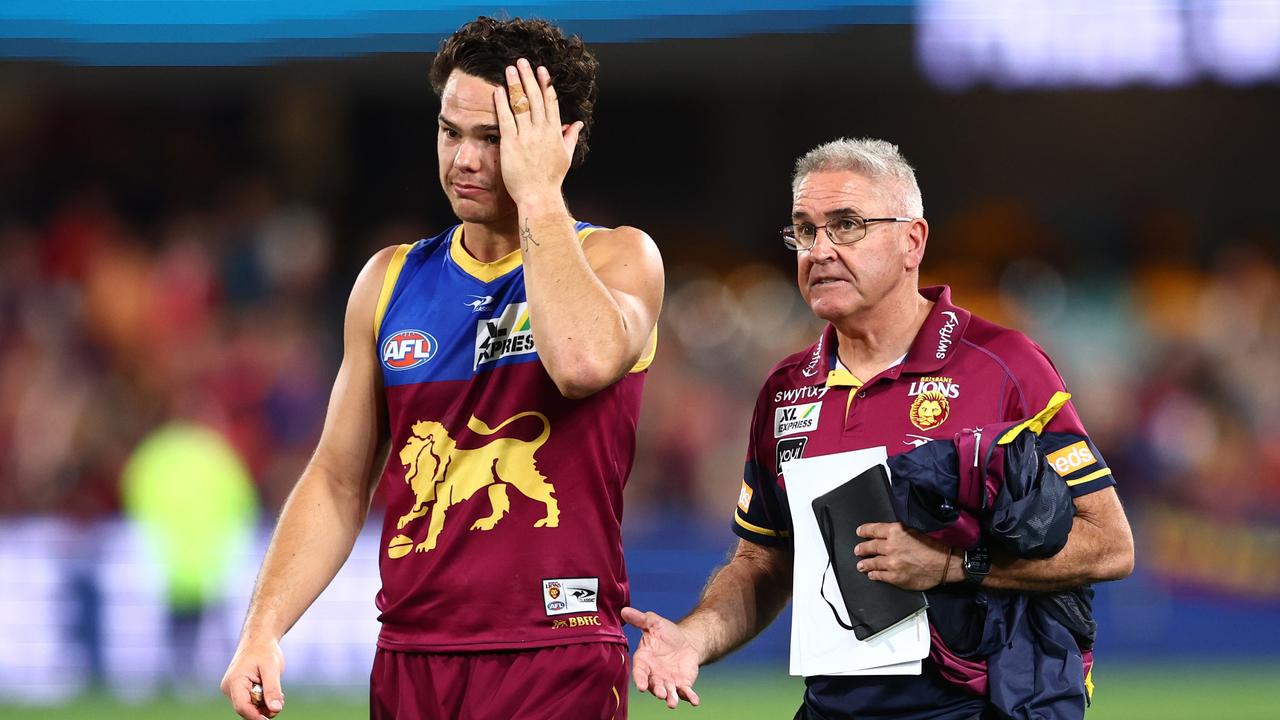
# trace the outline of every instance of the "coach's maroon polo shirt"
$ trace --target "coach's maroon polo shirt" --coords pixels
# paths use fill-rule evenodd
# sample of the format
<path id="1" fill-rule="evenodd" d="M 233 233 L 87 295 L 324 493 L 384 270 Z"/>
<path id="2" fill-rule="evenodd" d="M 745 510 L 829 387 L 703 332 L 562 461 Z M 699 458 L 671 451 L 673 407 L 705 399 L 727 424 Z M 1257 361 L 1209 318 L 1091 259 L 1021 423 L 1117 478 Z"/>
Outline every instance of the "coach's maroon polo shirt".
<path id="1" fill-rule="evenodd" d="M 814 345 L 781 361 L 769 374 L 757 399 L 749 437 L 747 458 L 733 528 L 740 537 L 762 545 L 790 546 L 791 529 L 785 478 L 778 468 L 787 460 L 882 446 L 893 456 L 935 439 L 950 439 L 963 429 L 1025 419 L 1044 409 L 1055 392 L 1066 390 L 1063 381 L 1044 351 L 1022 333 L 995 325 L 953 304 L 946 285 L 919 290 L 934 305 L 902 362 L 863 382 L 837 363 L 835 327 L 829 325 Z M 954 693 L 926 667 L 926 674 L 917 678 L 840 678 L 840 697 L 820 698 L 820 704 L 856 714 L 889 711 L 900 717 L 945 717 L 927 709 L 974 701 L 957 688 Z M 1055 436 L 1054 451 L 1047 457 L 1077 497 L 1114 485 L 1110 470 L 1088 436 L 1070 402 L 1049 421 L 1044 433 Z M 809 693 L 812 697 L 820 686 L 810 681 Z"/>

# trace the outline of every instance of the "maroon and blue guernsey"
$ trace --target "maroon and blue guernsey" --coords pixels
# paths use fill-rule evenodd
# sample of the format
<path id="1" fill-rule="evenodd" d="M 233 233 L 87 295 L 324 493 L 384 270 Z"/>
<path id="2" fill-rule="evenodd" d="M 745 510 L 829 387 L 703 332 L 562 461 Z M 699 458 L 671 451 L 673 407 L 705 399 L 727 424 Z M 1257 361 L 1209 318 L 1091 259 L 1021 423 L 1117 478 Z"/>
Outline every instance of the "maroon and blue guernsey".
<path id="1" fill-rule="evenodd" d="M 654 336 L 637 366 L 619 382 L 583 400 L 563 398 L 540 361 L 533 337 L 519 250 L 490 264 L 477 261 L 461 246 L 462 226 L 456 226 L 438 236 L 398 248 L 386 275 L 375 323 L 390 428 L 391 454 L 381 479 L 387 502 L 380 554 L 382 587 L 376 599 L 382 625 L 378 646 L 392 650 L 451 652 L 533 648 L 594 641 L 625 642 L 618 614 L 629 598 L 620 534 L 624 484 L 632 466 L 643 379 L 657 342 Z M 579 239 L 599 228 L 576 223 Z"/>
<path id="2" fill-rule="evenodd" d="M 935 304 L 902 361 L 864 383 L 837 362 L 835 329 L 830 324 L 814 345 L 783 360 L 771 371 L 758 397 L 752 422 L 746 463 L 733 529 L 741 538 L 763 545 L 790 546 L 791 525 L 785 478 L 779 467 L 788 460 L 881 446 L 891 455 L 907 452 L 934 439 L 949 440 L 963 429 L 1026 419 L 1043 410 L 1065 385 L 1045 352 L 1025 335 L 990 323 L 953 304 L 947 286 L 922 288 L 920 294 Z M 951 662 L 935 631 L 931 656 L 921 676 L 808 678 L 807 703 L 816 710 L 830 712 L 832 717 L 967 718 L 982 710 L 983 702 L 943 679 L 933 664 Z M 1085 431 L 1072 405 L 1067 403 L 1046 426 L 1042 437 L 1053 439 L 1048 459 L 1076 497 L 1115 485 L 1109 468 Z"/>

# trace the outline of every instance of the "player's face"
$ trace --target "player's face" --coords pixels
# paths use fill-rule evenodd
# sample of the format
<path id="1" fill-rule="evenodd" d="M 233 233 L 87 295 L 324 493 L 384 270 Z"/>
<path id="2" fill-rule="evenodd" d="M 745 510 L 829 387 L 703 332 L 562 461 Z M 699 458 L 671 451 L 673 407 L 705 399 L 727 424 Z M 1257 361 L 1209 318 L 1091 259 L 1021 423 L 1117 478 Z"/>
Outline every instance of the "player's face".
<path id="1" fill-rule="evenodd" d="M 811 223 L 819 228 L 814 246 L 808 250 L 798 252 L 798 284 L 804 299 L 818 317 L 832 322 L 853 317 L 871 308 L 909 278 L 909 270 L 915 267 L 906 233 L 911 224 L 877 223 L 868 225 L 866 237 L 850 245 L 834 245 L 822 227 L 828 221 L 851 214 L 865 217 L 883 217 L 901 215 L 900 209 L 891 206 L 864 175 L 850 171 L 822 171 L 808 174 L 796 190 L 793 199 L 793 223 Z"/>
<path id="2" fill-rule="evenodd" d="M 499 221 L 515 213 L 515 206 L 503 184 L 500 165 L 499 130 L 493 93 L 497 85 L 455 69 L 448 79 L 442 93 L 437 142 L 440 181 L 456 216 L 463 221 L 486 224 Z"/>

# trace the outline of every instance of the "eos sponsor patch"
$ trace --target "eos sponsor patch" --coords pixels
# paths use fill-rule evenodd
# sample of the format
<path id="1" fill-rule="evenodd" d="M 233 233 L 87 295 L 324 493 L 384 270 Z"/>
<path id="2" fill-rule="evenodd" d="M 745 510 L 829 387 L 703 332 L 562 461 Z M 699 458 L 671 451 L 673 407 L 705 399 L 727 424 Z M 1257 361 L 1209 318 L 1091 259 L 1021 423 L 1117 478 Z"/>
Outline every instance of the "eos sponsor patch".
<path id="1" fill-rule="evenodd" d="M 1080 441 L 1048 454 L 1046 458 L 1050 464 L 1059 475 L 1064 477 L 1074 472 L 1097 462 L 1096 458 L 1085 441 Z"/>
<path id="2" fill-rule="evenodd" d="M 395 332 L 384 341 L 380 350 L 381 359 L 384 366 L 391 370 L 400 371 L 420 366 L 434 357 L 438 350 L 438 344 L 435 338 L 429 334 L 419 330 L 412 329 Z"/>
<path id="3" fill-rule="evenodd" d="M 775 409 L 775 438 L 798 433 L 809 432 L 816 429 L 819 421 L 821 402 L 779 407 Z"/>
<path id="4" fill-rule="evenodd" d="M 803 451 L 806 446 L 809 439 L 808 437 L 780 439 L 776 448 L 776 463 L 775 468 L 779 474 L 783 471 L 782 465 L 786 462 L 798 459 L 802 456 Z"/>
<path id="5" fill-rule="evenodd" d="M 753 495 L 753 491 L 744 479 L 741 485 L 737 505 L 740 510 L 744 513 L 748 512 Z"/>
<path id="6" fill-rule="evenodd" d="M 550 616 L 574 613 L 596 612 L 598 604 L 598 578 L 560 578 L 542 580 L 545 613 Z"/>
<path id="7" fill-rule="evenodd" d="M 483 364 L 491 363 L 505 357 L 535 353 L 534 339 L 530 326 L 528 303 L 518 303 L 505 306 L 499 316 L 478 322 L 473 369 L 477 369 Z"/>

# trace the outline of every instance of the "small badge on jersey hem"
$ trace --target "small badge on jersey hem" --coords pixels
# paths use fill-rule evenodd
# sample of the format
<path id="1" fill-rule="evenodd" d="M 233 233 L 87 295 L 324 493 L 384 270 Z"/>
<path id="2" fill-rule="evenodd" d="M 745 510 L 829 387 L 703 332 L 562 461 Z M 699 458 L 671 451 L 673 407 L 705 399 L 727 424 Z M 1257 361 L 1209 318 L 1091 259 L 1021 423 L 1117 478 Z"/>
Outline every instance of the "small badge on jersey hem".
<path id="1" fill-rule="evenodd" d="M 541 584 L 545 611 L 548 616 L 576 613 L 596 612 L 598 603 L 598 578 L 566 578 L 544 579 Z"/>
<path id="2" fill-rule="evenodd" d="M 421 330 L 409 329 L 394 332 L 387 337 L 380 349 L 381 362 L 388 370 L 401 371 L 417 367 L 431 360 L 438 353 L 439 345 L 433 336 Z"/>

